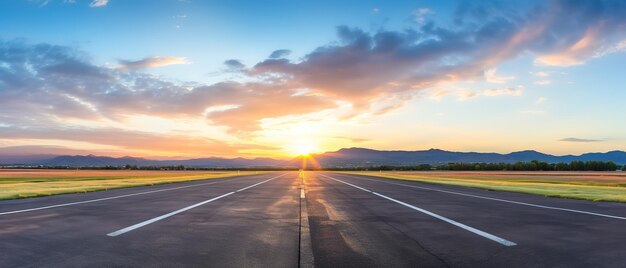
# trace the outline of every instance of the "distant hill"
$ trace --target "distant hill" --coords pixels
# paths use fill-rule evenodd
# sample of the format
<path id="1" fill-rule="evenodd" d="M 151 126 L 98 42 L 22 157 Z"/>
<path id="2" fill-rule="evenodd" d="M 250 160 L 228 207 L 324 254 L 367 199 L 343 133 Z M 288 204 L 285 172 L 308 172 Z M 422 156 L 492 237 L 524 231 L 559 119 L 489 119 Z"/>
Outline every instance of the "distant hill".
<path id="1" fill-rule="evenodd" d="M 521 161 L 524 162 L 535 160 L 544 161 L 549 163 L 564 162 L 569 162 L 577 160 L 584 161 L 613 161 L 618 164 L 626 164 L 626 152 L 622 151 L 613 151 L 605 153 L 588 153 L 577 156 L 572 155 L 558 156 L 546 154 L 531 150 L 513 152 L 508 154 L 490 153 L 464 152 L 454 152 L 435 149 L 416 151 L 382 151 L 363 148 L 346 148 L 333 152 L 329 152 L 313 155 L 317 162 L 323 167 L 342 167 L 371 166 L 390 165 L 401 166 L 423 164 L 427 164 L 436 165 L 454 162 L 459 163 L 477 163 L 481 162 L 488 163 L 512 163 Z"/>
<path id="2" fill-rule="evenodd" d="M 68 154 L 63 156 L 58 156 L 48 159 L 37 161 L 33 163 L 37 165 L 60 166 L 123 166 L 128 164 L 131 165 L 144 165 L 152 160 L 145 159 L 141 158 L 127 157 L 123 157 L 117 158 L 104 156 L 86 155 L 85 156 L 79 155 L 69 156 Z"/>
<path id="3" fill-rule="evenodd" d="M 278 160 L 267 158 L 254 158 L 250 159 L 242 158 L 219 158 L 215 157 L 181 160 L 152 160 L 143 158 L 127 157 L 114 158 L 114 157 L 88 155 L 84 156 L 78 155 L 73 156 L 59 156 L 44 160 L 35 161 L 28 164 L 55 166 L 122 166 L 126 165 L 149 166 L 172 166 L 183 165 L 189 167 L 203 167 L 226 168 L 243 168 L 266 167 L 283 167 L 288 166 L 288 161 Z"/>
<path id="4" fill-rule="evenodd" d="M 612 151 L 604 153 L 587 153 L 580 155 L 569 155 L 557 156 L 530 150 L 515 152 L 506 154 L 469 152 L 455 152 L 436 149 L 412 151 L 385 151 L 362 148 L 346 148 L 333 152 L 329 152 L 312 155 L 322 167 L 359 167 L 389 165 L 402 166 L 425 164 L 435 165 L 449 163 L 512 163 L 520 161 L 525 162 L 536 160 L 552 163 L 561 162 L 570 162 L 575 160 L 584 161 L 612 161 L 621 165 L 626 164 L 626 151 Z M 48 155 L 44 154 L 32 155 L 12 155 L 4 153 L 0 149 L 0 164 L 13 164 L 63 166 L 121 166 L 125 165 L 150 166 L 170 166 L 183 165 L 189 167 L 231 168 L 276 167 L 299 167 L 301 158 L 295 158 L 291 160 L 281 160 L 269 158 L 223 158 L 215 157 L 178 160 L 155 160 L 133 157 L 115 157 L 88 155 Z"/>

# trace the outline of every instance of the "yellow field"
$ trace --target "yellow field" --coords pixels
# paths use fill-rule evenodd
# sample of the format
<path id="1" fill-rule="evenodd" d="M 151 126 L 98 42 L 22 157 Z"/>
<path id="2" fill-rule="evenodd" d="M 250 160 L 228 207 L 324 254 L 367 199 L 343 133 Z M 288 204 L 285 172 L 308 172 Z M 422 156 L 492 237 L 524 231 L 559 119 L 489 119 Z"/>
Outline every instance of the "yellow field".
<path id="1" fill-rule="evenodd" d="M 484 172 L 472 171 L 464 172 L 442 171 L 406 172 L 388 172 L 369 171 L 365 172 L 343 172 L 343 173 L 367 175 L 393 179 L 425 182 L 485 189 L 525 193 L 554 197 L 569 198 L 596 201 L 603 201 L 626 202 L 626 172 Z"/>
<path id="2" fill-rule="evenodd" d="M 27 170 L 0 169 L 0 199 L 12 199 L 70 193 L 78 193 L 128 187 L 152 185 L 206 179 L 219 178 L 260 173 L 255 171 L 244 171 L 240 172 L 234 171 L 148 171 L 126 170 L 41 170 L 37 169 Z"/>

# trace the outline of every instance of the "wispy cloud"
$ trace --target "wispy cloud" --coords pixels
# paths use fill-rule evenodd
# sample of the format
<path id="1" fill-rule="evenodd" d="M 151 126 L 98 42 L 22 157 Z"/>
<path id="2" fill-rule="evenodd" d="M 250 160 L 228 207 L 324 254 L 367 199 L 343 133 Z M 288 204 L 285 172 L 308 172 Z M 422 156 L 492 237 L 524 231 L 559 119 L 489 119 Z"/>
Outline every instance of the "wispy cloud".
<path id="1" fill-rule="evenodd" d="M 537 104 L 542 104 L 548 100 L 546 97 L 540 97 L 534 102 Z"/>
<path id="2" fill-rule="evenodd" d="M 419 24 L 424 24 L 426 21 L 426 17 L 429 15 L 435 14 L 434 13 L 431 9 L 427 8 L 420 8 L 413 11 L 412 14 L 414 21 L 418 23 Z"/>
<path id="3" fill-rule="evenodd" d="M 147 153 L 152 155 L 165 154 L 173 152 L 184 153 L 188 155 L 204 155 L 207 151 L 215 155 L 235 155 L 240 149 L 261 148 L 267 149 L 271 147 L 261 146 L 263 145 L 241 144 L 235 145 L 216 140 L 203 137 L 179 134 L 173 134 L 153 133 L 137 131 L 129 131 L 111 128 L 81 128 L 77 129 L 59 128 L 30 128 L 26 130 L 13 128 L 9 129 L 4 129 L 0 134 L 0 139 L 50 140 L 73 141 L 82 142 L 88 145 L 106 145 L 109 149 L 127 152 L 132 152 L 136 154 L 143 154 Z"/>
<path id="4" fill-rule="evenodd" d="M 464 88 L 437 88 L 430 91 L 430 98 L 434 100 L 440 100 L 447 95 L 451 95 L 456 96 L 458 100 L 465 101 L 476 97 L 483 96 L 487 97 L 510 96 L 521 96 L 526 88 L 520 85 L 516 87 L 491 88 L 482 90 L 475 90 Z"/>
<path id="5" fill-rule="evenodd" d="M 344 140 L 346 140 L 352 143 L 362 143 L 371 141 L 370 139 L 362 138 L 358 138 L 343 136 L 334 137 L 334 138 Z"/>
<path id="6" fill-rule="evenodd" d="M 564 138 L 559 140 L 559 141 L 568 142 L 575 142 L 584 143 L 595 142 L 599 142 L 603 140 L 589 139 L 579 138 L 571 137 L 567 137 L 569 138 Z"/>
<path id="7" fill-rule="evenodd" d="M 224 60 L 224 65 L 226 66 L 228 70 L 233 71 L 238 71 L 244 69 L 246 66 L 240 60 L 234 59 L 230 59 L 225 61 Z"/>
<path id="8" fill-rule="evenodd" d="M 547 80 L 542 80 L 534 81 L 533 83 L 537 85 L 549 85 L 553 82 L 550 80 L 545 79 Z"/>
<path id="9" fill-rule="evenodd" d="M 505 83 L 511 80 L 515 79 L 515 76 L 501 76 L 497 74 L 496 73 L 496 69 L 494 68 L 492 69 L 486 70 L 484 73 L 485 80 L 488 82 L 493 83 Z"/>
<path id="10" fill-rule="evenodd" d="M 269 56 L 270 59 L 278 59 L 286 57 L 291 53 L 291 50 L 285 49 L 280 49 L 272 52 Z"/>
<path id="11" fill-rule="evenodd" d="M 506 95 L 515 96 L 519 96 L 523 94 L 524 88 L 523 86 L 519 86 L 515 87 L 508 87 L 504 88 L 488 89 L 483 91 L 483 95 L 486 96 L 499 96 Z"/>
<path id="12" fill-rule="evenodd" d="M 524 110 L 520 112 L 521 114 L 537 116 L 544 115 L 545 113 L 545 111 L 541 110 Z"/>
<path id="13" fill-rule="evenodd" d="M 103 7 L 107 5 L 109 2 L 109 0 L 93 0 L 90 4 L 89 6 L 93 8 Z"/>
<path id="14" fill-rule="evenodd" d="M 119 68 L 129 70 L 135 70 L 160 67 L 171 65 L 186 64 L 190 64 L 185 57 L 161 57 L 157 56 L 155 57 L 149 57 L 139 60 L 134 61 L 126 60 L 121 60 L 118 62 Z"/>
<path id="15" fill-rule="evenodd" d="M 38 1 L 39 3 L 39 7 L 43 7 L 49 4 L 49 0 L 42 0 Z"/>
<path id="16" fill-rule="evenodd" d="M 551 72 L 545 71 L 541 71 L 537 72 L 530 72 L 531 75 L 538 77 L 549 77 L 551 74 Z"/>
<path id="17" fill-rule="evenodd" d="M 619 40 L 623 40 L 624 35 L 621 29 L 625 22 L 624 17 L 619 15 L 626 9 L 626 3 L 619 1 L 599 1 L 583 2 L 561 1 L 552 1 L 547 6 L 547 13 L 551 13 L 554 18 L 542 17 L 537 21 L 543 28 L 542 33 L 551 30 L 559 30 L 563 31 L 561 38 L 550 40 L 547 35 L 539 36 L 538 43 L 547 41 L 550 46 L 546 47 L 543 52 L 538 54 L 535 60 L 535 64 L 553 66 L 571 66 L 583 64 L 588 59 L 616 51 L 619 46 Z M 572 27 L 568 33 L 563 32 L 566 26 Z M 566 18 L 565 14 L 570 14 Z"/>

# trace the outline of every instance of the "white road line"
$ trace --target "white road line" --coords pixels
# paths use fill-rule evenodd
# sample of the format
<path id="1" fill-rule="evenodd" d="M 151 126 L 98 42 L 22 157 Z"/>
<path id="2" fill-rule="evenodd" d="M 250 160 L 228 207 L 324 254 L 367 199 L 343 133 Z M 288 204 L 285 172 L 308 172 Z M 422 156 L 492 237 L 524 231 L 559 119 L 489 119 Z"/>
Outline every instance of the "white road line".
<path id="1" fill-rule="evenodd" d="M 73 202 L 47 206 L 33 208 L 20 210 L 10 211 L 4 212 L 0 212 L 0 215 L 4 215 L 11 214 L 26 212 L 41 210 L 60 207 L 75 205 L 96 202 L 127 197 L 146 194 L 161 192 L 174 190 L 193 187 L 201 186 L 219 183 L 226 182 L 224 181 L 220 181 L 216 182 L 213 182 L 197 184 L 190 185 L 171 188 L 150 191 L 128 194 L 122 195 L 103 198 L 81 201 Z"/>
<path id="2" fill-rule="evenodd" d="M 127 227 L 108 234 L 106 235 L 109 236 L 114 237 L 136 229 L 140 228 L 144 226 L 155 222 L 169 217 L 194 208 L 205 204 L 222 198 L 230 195 L 236 192 L 229 192 L 229 193 L 207 200 L 187 207 L 177 210 L 149 220 Z"/>
<path id="3" fill-rule="evenodd" d="M 300 197 L 301 199 L 305 199 L 305 193 L 304 189 L 301 189 L 301 193 Z"/>
<path id="4" fill-rule="evenodd" d="M 386 199 L 410 208 L 451 224 L 473 233 L 496 242 L 501 244 L 505 246 L 513 246 L 517 245 L 516 243 L 485 232 L 480 230 L 445 217 L 415 206 L 409 204 L 392 198 L 372 191 L 366 189 L 344 181 L 336 179 L 327 175 L 321 174 L 323 176 L 339 182 L 359 189 L 373 194 Z"/>
<path id="5" fill-rule="evenodd" d="M 214 198 L 197 203 L 169 213 L 139 223 L 107 234 L 107 236 L 114 237 L 129 232 L 147 225 L 161 220 L 194 208 L 211 202 L 233 194 L 253 187 L 262 184 L 280 177 L 285 175 L 287 173 L 280 175 L 258 183 L 252 185 L 235 191 L 230 192 Z"/>
<path id="6" fill-rule="evenodd" d="M 256 186 L 264 183 L 277 178 L 282 176 L 286 174 L 282 174 L 282 175 L 277 176 L 261 182 L 251 185 L 235 191 L 236 192 L 240 192 L 245 190 Z"/>
<path id="7" fill-rule="evenodd" d="M 416 188 L 420 189 L 440 192 L 470 197 L 483 199 L 502 202 L 521 205 L 540 208 L 546 209 L 563 211 L 590 215 L 615 219 L 626 220 L 626 217 L 618 216 L 587 211 L 556 207 L 523 202 L 496 198 L 483 196 L 451 191 L 432 188 L 405 184 L 400 183 L 396 183 L 379 180 L 363 178 L 357 178 L 360 179 L 378 182 L 389 184 L 405 186 L 406 187 Z"/>

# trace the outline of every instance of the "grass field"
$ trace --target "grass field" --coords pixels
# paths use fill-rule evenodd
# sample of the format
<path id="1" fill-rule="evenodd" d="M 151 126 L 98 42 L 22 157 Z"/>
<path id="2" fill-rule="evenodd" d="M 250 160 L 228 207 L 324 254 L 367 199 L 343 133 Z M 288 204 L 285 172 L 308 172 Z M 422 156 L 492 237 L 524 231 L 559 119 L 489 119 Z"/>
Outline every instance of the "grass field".
<path id="1" fill-rule="evenodd" d="M 599 201 L 626 202 L 626 172 L 452 172 L 441 171 L 423 172 L 387 172 L 370 171 L 366 172 L 343 172 L 345 173 L 366 175 L 401 180 L 417 181 L 431 183 L 451 185 L 493 190 L 516 192 L 554 197 Z"/>
<path id="2" fill-rule="evenodd" d="M 204 179 L 220 178 L 258 173 L 254 171 L 245 172 L 229 171 L 148 171 L 124 170 L 104 170 L 100 171 L 86 170 L 22 170 L 0 169 L 0 200 L 44 196 L 71 193 L 80 193 L 128 187 L 180 182 Z"/>

